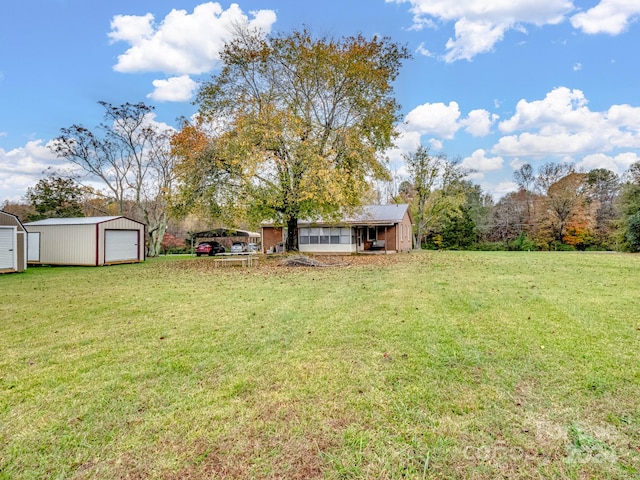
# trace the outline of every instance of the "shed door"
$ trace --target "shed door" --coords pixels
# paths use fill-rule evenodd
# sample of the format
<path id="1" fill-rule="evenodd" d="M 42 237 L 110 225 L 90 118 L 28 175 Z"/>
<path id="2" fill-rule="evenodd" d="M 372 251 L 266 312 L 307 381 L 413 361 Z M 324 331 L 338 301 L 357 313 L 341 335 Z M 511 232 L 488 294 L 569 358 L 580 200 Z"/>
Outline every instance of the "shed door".
<path id="1" fill-rule="evenodd" d="M 28 235 L 27 258 L 28 262 L 40 262 L 40 232 L 29 232 Z"/>
<path id="2" fill-rule="evenodd" d="M 125 261 L 138 260 L 139 258 L 138 252 L 139 230 L 105 230 L 105 263 L 121 262 Z"/>
<path id="3" fill-rule="evenodd" d="M 17 257 L 16 256 L 15 245 L 16 229 L 12 227 L 0 228 L 0 269 L 17 269 L 16 261 Z"/>

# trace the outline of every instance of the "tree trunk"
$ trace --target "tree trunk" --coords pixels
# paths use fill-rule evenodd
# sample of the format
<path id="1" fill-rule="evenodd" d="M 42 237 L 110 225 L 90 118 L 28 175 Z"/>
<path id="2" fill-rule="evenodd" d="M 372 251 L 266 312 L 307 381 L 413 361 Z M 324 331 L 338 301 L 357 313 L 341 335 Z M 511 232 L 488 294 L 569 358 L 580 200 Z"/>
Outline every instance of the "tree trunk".
<path id="1" fill-rule="evenodd" d="M 290 252 L 298 251 L 298 241 L 297 222 L 297 218 L 288 218 L 287 221 L 287 233 L 286 250 Z"/>

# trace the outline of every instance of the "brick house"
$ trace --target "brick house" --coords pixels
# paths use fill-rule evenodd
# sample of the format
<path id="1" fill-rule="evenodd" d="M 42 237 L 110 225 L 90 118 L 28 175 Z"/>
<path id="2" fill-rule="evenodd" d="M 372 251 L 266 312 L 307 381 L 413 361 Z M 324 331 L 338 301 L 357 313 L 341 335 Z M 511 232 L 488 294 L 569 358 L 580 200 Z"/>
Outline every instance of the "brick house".
<path id="1" fill-rule="evenodd" d="M 412 247 L 412 218 L 407 204 L 395 204 L 391 205 L 370 205 L 364 206 L 357 212 L 338 221 L 332 222 L 299 220 L 297 230 L 299 251 L 303 253 L 349 254 L 354 253 L 369 252 L 392 253 L 409 251 Z M 262 253 L 273 253 L 282 251 L 286 238 L 285 230 L 270 223 L 262 223 Z"/>

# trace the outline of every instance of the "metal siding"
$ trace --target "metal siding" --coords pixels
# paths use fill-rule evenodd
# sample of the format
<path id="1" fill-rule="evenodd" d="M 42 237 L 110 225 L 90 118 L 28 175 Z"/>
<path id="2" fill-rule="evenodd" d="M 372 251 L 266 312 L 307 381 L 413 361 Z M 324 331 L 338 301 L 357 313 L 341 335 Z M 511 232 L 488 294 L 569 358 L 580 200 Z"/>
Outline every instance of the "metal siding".
<path id="1" fill-rule="evenodd" d="M 95 225 L 30 225 L 27 230 L 31 233 L 36 232 L 40 232 L 40 263 L 45 264 L 74 265 L 96 265 L 95 258 L 96 241 L 94 233 L 95 229 Z"/>
<path id="2" fill-rule="evenodd" d="M 17 243 L 16 247 L 17 253 L 17 270 L 18 272 L 26 270 L 27 266 L 27 251 L 26 253 L 27 245 L 27 233 L 23 231 L 17 231 Z"/>

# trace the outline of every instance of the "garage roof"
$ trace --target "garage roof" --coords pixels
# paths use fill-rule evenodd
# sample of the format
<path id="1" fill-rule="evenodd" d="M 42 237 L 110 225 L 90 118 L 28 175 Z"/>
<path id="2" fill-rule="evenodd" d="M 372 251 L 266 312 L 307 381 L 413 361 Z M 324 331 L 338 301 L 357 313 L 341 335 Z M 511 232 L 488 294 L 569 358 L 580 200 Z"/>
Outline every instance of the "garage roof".
<path id="1" fill-rule="evenodd" d="M 118 216 L 101 216 L 97 217 L 85 217 L 63 218 L 53 218 L 40 220 L 24 224 L 28 226 L 47 225 L 88 225 L 100 223 L 126 217 Z"/>

